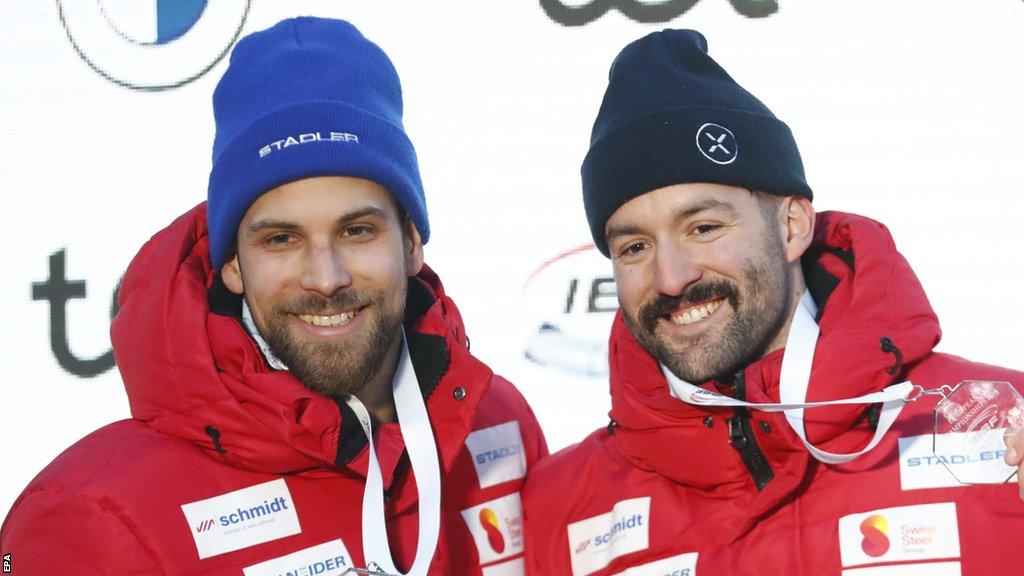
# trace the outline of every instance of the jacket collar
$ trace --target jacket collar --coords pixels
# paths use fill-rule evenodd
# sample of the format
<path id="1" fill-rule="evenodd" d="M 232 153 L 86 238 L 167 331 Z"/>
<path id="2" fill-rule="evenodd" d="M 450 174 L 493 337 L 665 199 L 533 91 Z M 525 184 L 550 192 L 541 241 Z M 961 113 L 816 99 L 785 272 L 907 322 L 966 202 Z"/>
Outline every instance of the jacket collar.
<path id="1" fill-rule="evenodd" d="M 931 352 L 940 334 L 937 320 L 918 281 L 881 224 L 859 216 L 834 212 L 819 213 L 814 242 L 803 259 L 804 278 L 819 308 L 818 324 L 821 328 L 808 393 L 808 401 L 856 396 L 885 388 Z M 733 409 L 688 405 L 672 397 L 658 363 L 635 342 L 619 313 L 614 320 L 609 349 L 612 401 L 611 417 L 617 424 L 613 440 L 637 466 L 660 473 L 678 483 L 732 497 L 737 504 L 747 506 L 755 498 L 765 501 L 796 488 L 810 465 L 810 458 L 781 415 L 758 412 L 753 418 L 767 422 L 773 433 L 759 435 L 760 446 L 777 477 L 758 495 L 737 452 L 729 446 L 725 420 L 733 415 Z M 863 406 L 838 406 L 805 411 L 807 438 L 827 451 L 850 452 L 864 445 L 872 432 Z M 777 402 L 782 349 L 747 366 L 742 372 L 747 400 L 754 402 Z M 706 382 L 705 387 L 725 387 L 723 382 Z"/>
<path id="2" fill-rule="evenodd" d="M 162 432 L 191 442 L 229 465 L 255 471 L 279 473 L 342 466 L 359 475 L 366 474 L 366 440 L 355 416 L 332 400 L 309 390 L 288 372 L 273 370 L 241 322 L 241 299 L 230 295 L 210 266 L 205 203 L 193 208 L 147 242 L 128 268 L 119 296 L 120 310 L 111 327 L 114 352 L 128 395 L 132 416 Z M 469 432 L 476 409 L 491 380 L 492 372 L 469 354 L 461 316 L 435 273 L 427 267 L 410 282 L 406 321 L 410 355 L 425 398 L 444 468 L 449 469 Z M 465 394 L 453 394 L 456 387 L 464 388 Z"/>

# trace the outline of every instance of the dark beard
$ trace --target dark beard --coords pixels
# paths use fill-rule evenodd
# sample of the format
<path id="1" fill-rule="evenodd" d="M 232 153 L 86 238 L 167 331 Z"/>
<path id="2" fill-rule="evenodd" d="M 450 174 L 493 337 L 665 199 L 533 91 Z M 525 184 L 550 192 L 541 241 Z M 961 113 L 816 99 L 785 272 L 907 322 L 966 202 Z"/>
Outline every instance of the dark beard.
<path id="1" fill-rule="evenodd" d="M 688 287 L 681 295 L 673 297 L 659 296 L 643 306 L 638 313 L 638 321 L 624 313 L 624 320 L 637 342 L 653 357 L 666 366 L 678 377 L 688 382 L 699 383 L 731 376 L 765 354 L 768 347 L 786 323 L 790 306 L 791 279 L 788 274 L 782 241 L 778 236 L 770 233 L 766 235 L 764 249 L 758 257 L 746 262 L 741 274 L 747 289 L 742 291 L 734 282 L 723 280 L 704 281 Z M 680 307 L 709 301 L 723 297 L 734 312 L 733 319 L 717 334 L 705 335 L 701 340 L 682 342 L 674 341 L 657 333 L 659 318 Z"/>
<path id="2" fill-rule="evenodd" d="M 381 370 L 388 353 L 400 338 L 404 310 L 388 313 L 385 296 L 379 293 L 340 292 L 329 298 L 310 295 L 298 300 L 281 305 L 267 321 L 267 332 L 264 336 L 272 351 L 304 385 L 316 392 L 334 398 L 358 392 Z M 366 306 L 359 314 L 375 312 L 379 315 L 363 328 L 362 332 L 342 342 L 330 343 L 302 342 L 292 336 L 288 323 L 288 314 L 315 314 L 327 310 L 349 309 Z M 400 302 L 406 301 L 404 284 Z"/>

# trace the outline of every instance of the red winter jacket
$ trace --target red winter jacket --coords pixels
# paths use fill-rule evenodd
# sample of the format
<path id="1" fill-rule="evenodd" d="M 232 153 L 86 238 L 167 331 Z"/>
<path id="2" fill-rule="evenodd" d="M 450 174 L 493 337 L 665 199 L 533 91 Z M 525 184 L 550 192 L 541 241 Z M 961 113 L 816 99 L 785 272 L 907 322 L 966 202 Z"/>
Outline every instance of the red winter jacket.
<path id="1" fill-rule="evenodd" d="M 639 347 L 619 316 L 610 335 L 612 424 L 536 466 L 524 492 L 528 576 L 556 576 L 871 575 L 988 576 L 1024 571 L 1024 508 L 1014 485 L 960 486 L 931 451 L 933 396 L 906 405 L 891 431 L 873 451 L 845 465 L 826 466 L 811 457 L 780 413 L 748 412 L 743 409 L 690 406 L 672 397 L 656 361 Z M 815 241 L 804 261 L 804 274 L 820 312 L 820 333 L 807 397 L 813 401 L 855 397 L 908 379 L 927 388 L 973 379 L 1009 381 L 1019 388 L 1024 382 L 1023 374 L 931 351 L 941 337 L 938 322 L 919 283 L 882 224 L 839 212 L 819 215 Z M 820 449 L 850 453 L 863 447 L 871 437 L 878 410 L 860 405 L 806 410 L 808 436 Z M 753 402 L 777 402 L 782 350 L 749 365 L 732 385 Z M 944 455 L 948 461 L 1002 457 L 999 450 L 984 454 Z"/>
<path id="2" fill-rule="evenodd" d="M 128 575 L 335 575 L 352 565 L 363 567 L 361 505 L 368 458 L 364 433 L 349 407 L 308 390 L 288 372 L 272 370 L 240 322 L 240 299 L 230 296 L 210 268 L 204 205 L 199 205 L 149 241 L 131 264 L 120 293 L 120 311 L 112 326 L 113 349 L 129 396 L 133 419 L 113 423 L 85 437 L 60 455 L 30 483 L 13 507 L 0 532 L 0 549 L 12 555 L 13 575 L 93 574 Z M 547 451 L 534 414 L 514 387 L 469 354 L 460 315 L 433 272 L 426 268 L 410 282 L 406 328 L 410 354 L 428 409 L 442 463 L 442 527 L 430 575 L 522 574 L 521 490 L 526 470 Z M 415 554 L 418 526 L 416 489 L 396 424 L 383 426 L 376 436 L 387 490 L 387 515 L 392 549 L 399 569 L 407 570 Z"/>

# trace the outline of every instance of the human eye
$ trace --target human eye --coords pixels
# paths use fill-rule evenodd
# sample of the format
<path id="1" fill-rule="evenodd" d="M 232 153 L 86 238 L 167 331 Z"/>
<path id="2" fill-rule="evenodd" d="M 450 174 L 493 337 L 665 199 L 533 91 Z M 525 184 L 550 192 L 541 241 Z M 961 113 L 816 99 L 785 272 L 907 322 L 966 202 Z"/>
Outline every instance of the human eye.
<path id="1" fill-rule="evenodd" d="M 294 237 L 290 234 L 286 233 L 273 233 L 264 238 L 263 242 L 266 246 L 273 247 L 282 247 L 287 245 L 294 241 Z"/>
<path id="2" fill-rule="evenodd" d="M 713 236 L 723 228 L 723 224 L 708 222 L 701 222 L 691 228 L 691 232 L 694 236 L 701 237 L 708 237 Z"/>
<path id="3" fill-rule="evenodd" d="M 368 240 L 372 238 L 376 232 L 376 228 L 369 224 L 361 224 L 348 225 L 342 232 L 342 236 L 354 240 Z"/>
<path id="4" fill-rule="evenodd" d="M 638 256 L 644 252 L 648 247 L 647 243 L 639 241 L 635 241 L 624 244 L 618 251 L 619 258 L 626 259 Z"/>

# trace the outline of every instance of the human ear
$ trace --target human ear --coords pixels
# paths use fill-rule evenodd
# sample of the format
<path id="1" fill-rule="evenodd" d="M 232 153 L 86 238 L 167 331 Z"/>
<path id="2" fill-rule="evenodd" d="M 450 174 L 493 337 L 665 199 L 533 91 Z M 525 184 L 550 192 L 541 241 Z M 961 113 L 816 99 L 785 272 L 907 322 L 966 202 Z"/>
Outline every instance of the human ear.
<path id="1" fill-rule="evenodd" d="M 784 201 L 786 231 L 787 233 L 785 245 L 787 260 L 791 262 L 798 261 L 811 244 L 814 234 L 816 214 L 811 203 L 807 198 L 800 196 L 788 196 Z"/>
<path id="2" fill-rule="evenodd" d="M 221 278 L 227 288 L 233 293 L 237 295 L 243 294 L 244 290 L 244 286 L 238 260 L 237 252 L 234 257 L 225 263 L 221 268 Z"/>
<path id="3" fill-rule="evenodd" d="M 422 240 L 419 233 L 411 219 L 405 218 L 403 224 L 403 254 L 405 262 L 406 276 L 414 276 L 418 274 L 422 268 L 424 261 Z"/>

